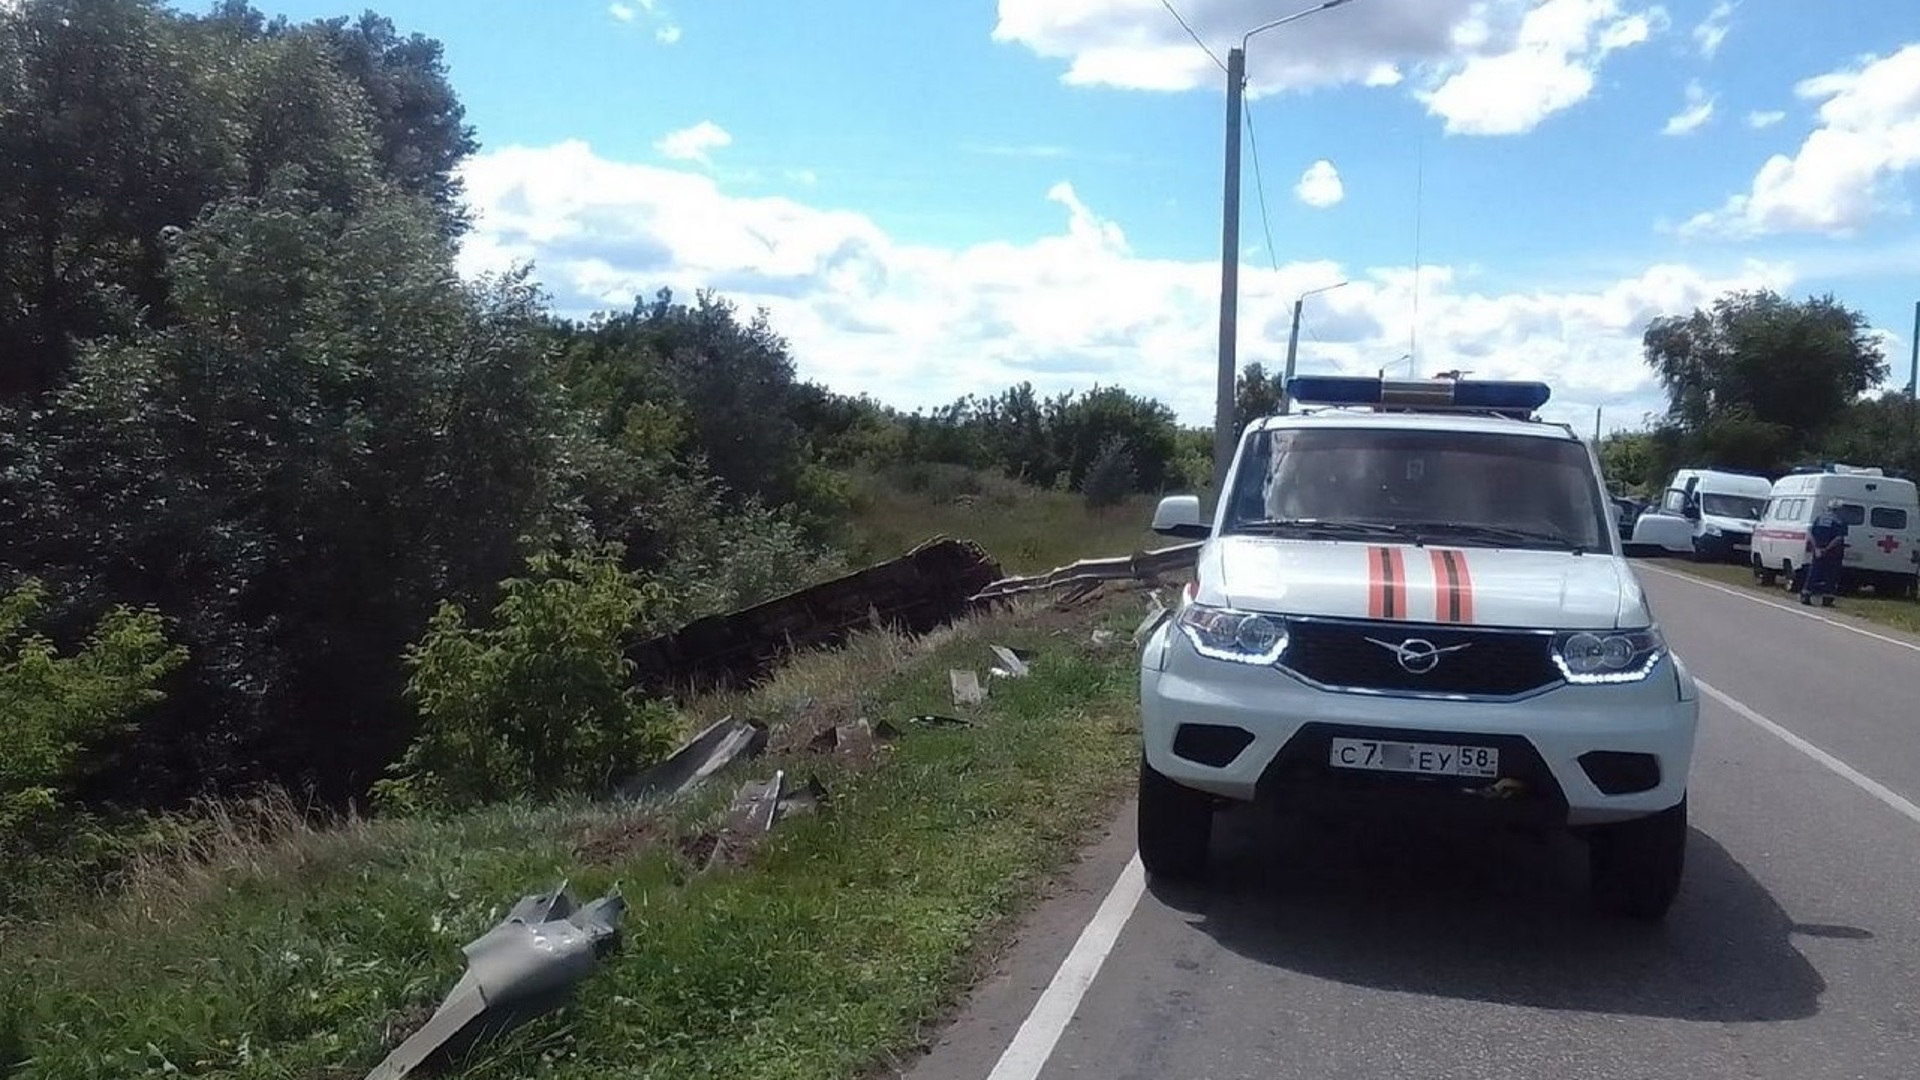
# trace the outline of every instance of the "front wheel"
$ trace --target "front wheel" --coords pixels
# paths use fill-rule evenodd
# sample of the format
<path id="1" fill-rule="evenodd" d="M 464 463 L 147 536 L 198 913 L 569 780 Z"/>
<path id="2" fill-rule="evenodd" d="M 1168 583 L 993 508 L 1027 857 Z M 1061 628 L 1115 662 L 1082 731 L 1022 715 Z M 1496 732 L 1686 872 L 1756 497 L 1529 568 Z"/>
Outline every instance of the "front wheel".
<path id="1" fill-rule="evenodd" d="M 1687 802 L 1685 797 L 1673 807 L 1650 816 L 1594 828 L 1589 838 L 1589 863 L 1593 897 L 1600 909 L 1646 923 L 1663 919 L 1677 895 L 1683 872 L 1688 828 Z"/>
<path id="2" fill-rule="evenodd" d="M 1142 754 L 1140 762 L 1137 816 L 1137 848 L 1144 868 L 1150 876 L 1168 879 L 1189 879 L 1204 873 L 1208 859 L 1214 814 L 1213 800 L 1203 793 L 1176 783 L 1153 769 Z"/>

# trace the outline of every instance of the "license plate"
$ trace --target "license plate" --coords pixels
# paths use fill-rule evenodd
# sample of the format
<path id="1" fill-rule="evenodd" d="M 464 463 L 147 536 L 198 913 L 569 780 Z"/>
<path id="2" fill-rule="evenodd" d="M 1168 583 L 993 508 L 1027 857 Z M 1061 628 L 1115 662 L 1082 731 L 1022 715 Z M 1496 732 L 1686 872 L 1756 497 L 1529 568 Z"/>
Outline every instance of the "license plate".
<path id="1" fill-rule="evenodd" d="M 1448 776 L 1494 777 L 1498 775 L 1499 752 L 1498 748 L 1340 738 L 1331 739 L 1329 764 L 1336 768 Z"/>

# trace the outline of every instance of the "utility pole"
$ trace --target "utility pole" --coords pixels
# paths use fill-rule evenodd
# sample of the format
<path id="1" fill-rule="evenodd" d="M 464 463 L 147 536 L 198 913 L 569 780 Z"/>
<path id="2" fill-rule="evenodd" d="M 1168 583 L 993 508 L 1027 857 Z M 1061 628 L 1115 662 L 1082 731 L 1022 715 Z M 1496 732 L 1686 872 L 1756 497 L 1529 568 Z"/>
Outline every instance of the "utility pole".
<path id="1" fill-rule="evenodd" d="M 1920 475 L 1920 300 L 1915 301 L 1914 329 L 1910 342 L 1910 379 L 1908 387 L 1909 401 L 1910 454 L 1909 469 Z"/>
<path id="2" fill-rule="evenodd" d="M 1237 314 L 1240 220 L 1242 115 L 1244 104 L 1246 47 L 1254 36 L 1351 2 L 1347 0 L 1322 0 L 1318 4 L 1252 28 L 1243 35 L 1240 45 L 1229 49 L 1227 63 L 1227 102 L 1221 282 L 1219 321 L 1217 389 L 1214 429 L 1214 490 L 1216 501 L 1224 497 L 1225 478 L 1239 437 L 1235 428 L 1237 375 Z"/>
<path id="3" fill-rule="evenodd" d="M 1597 448 L 1602 439 L 1602 417 L 1603 407 L 1596 405 L 1596 410 L 1594 432 L 1594 442 Z"/>
<path id="4" fill-rule="evenodd" d="M 1296 372 L 1297 350 L 1304 300 L 1308 296 L 1338 288 L 1348 284 L 1345 280 L 1338 283 L 1303 292 L 1297 297 L 1293 305 L 1292 320 L 1281 386 L 1280 412 L 1284 415 L 1291 412 L 1291 400 L 1286 388 Z"/>
<path id="5" fill-rule="evenodd" d="M 1218 358 L 1213 485 L 1216 502 L 1225 498 L 1226 474 L 1237 442 L 1236 417 L 1237 354 L 1237 312 L 1241 187 L 1241 131 L 1243 106 L 1245 51 L 1241 46 L 1229 49 L 1227 65 L 1227 102 L 1221 284 L 1218 336 Z"/>

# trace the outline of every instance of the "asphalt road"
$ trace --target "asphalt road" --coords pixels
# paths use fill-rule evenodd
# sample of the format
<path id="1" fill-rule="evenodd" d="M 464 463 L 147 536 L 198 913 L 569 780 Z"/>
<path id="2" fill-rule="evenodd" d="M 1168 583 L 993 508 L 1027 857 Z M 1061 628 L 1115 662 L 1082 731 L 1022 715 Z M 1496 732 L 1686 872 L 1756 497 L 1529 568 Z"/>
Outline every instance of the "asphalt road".
<path id="1" fill-rule="evenodd" d="M 1139 887 L 1129 807 L 1005 955 L 998 969 L 924 1057 L 902 1071 L 907 1080 L 1239 1080 L 1429 1078 L 1611 1080 L 1737 1078 L 1906 1080 L 1920 1075 L 1920 681 L 1920 639 L 1646 568 L 1641 573 L 1674 646 L 1707 689 L 1690 803 L 1694 830 L 1684 891 L 1665 925 L 1650 928 L 1607 920 L 1586 908 L 1583 852 L 1575 841 L 1469 838 L 1414 829 L 1385 842 L 1350 831 L 1309 833 L 1242 816 L 1223 818 L 1214 880 L 1205 892 Z"/>

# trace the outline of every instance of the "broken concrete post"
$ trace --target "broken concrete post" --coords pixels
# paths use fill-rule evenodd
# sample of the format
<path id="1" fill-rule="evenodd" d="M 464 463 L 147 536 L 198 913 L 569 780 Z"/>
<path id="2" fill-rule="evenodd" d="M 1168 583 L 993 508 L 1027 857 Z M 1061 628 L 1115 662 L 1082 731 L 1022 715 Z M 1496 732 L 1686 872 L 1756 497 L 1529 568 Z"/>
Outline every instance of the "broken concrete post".
<path id="1" fill-rule="evenodd" d="M 976 672 L 969 670 L 949 670 L 949 678 L 953 701 L 957 705 L 978 705 L 986 699 L 986 690 L 982 685 Z"/>
<path id="2" fill-rule="evenodd" d="M 430 1019 L 402 1043 L 368 1075 L 368 1080 L 400 1080 L 455 1059 L 477 1045 L 563 1004 L 617 942 L 619 920 L 625 909 L 617 890 L 577 910 L 564 882 L 553 893 L 524 896 L 501 922 L 463 947 L 468 968 Z"/>

